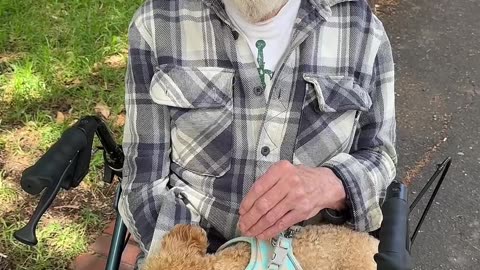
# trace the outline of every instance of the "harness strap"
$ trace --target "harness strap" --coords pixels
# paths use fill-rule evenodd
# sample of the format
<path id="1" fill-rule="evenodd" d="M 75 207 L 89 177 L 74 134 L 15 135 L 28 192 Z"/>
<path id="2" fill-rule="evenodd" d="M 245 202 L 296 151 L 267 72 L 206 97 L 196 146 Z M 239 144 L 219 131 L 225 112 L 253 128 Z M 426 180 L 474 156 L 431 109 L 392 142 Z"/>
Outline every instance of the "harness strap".
<path id="1" fill-rule="evenodd" d="M 239 237 L 232 239 L 228 241 L 222 245 L 218 248 L 219 251 L 224 249 L 234 244 L 241 242 L 246 242 L 252 245 L 255 240 L 254 241 L 252 237 Z"/>
<path id="2" fill-rule="evenodd" d="M 251 258 L 246 270 L 302 270 L 300 264 L 293 255 L 293 246 L 292 244 L 294 231 L 289 230 L 281 234 L 276 239 L 272 239 L 272 242 L 258 240 L 252 237 L 238 237 L 230 240 L 220 246 L 217 252 L 235 244 L 241 242 L 249 243 L 251 248 Z"/>

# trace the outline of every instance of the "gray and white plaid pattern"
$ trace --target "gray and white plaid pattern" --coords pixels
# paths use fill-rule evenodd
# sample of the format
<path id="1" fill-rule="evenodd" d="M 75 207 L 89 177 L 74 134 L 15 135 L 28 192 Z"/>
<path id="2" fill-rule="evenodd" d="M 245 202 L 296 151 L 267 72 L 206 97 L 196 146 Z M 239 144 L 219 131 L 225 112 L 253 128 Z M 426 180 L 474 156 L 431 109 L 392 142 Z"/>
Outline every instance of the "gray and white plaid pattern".
<path id="1" fill-rule="evenodd" d="M 158 240 L 177 223 L 197 223 L 208 229 L 213 228 L 228 239 L 238 235 L 237 225 L 239 204 L 256 179 L 278 160 L 289 160 L 295 164 L 331 167 L 341 179 L 346 189 L 351 215 L 348 224 L 357 230 L 370 231 L 379 228 L 382 216 L 379 202 L 395 175 L 396 157 L 395 146 L 394 71 L 390 45 L 382 24 L 372 13 L 364 0 L 303 0 L 295 24 L 291 44 L 276 70 L 268 103 L 258 88 L 261 84 L 254 58 L 244 37 L 231 34 L 235 30 L 227 16 L 220 0 L 153 0 L 145 3 L 136 13 L 129 30 L 129 58 L 126 79 L 126 101 L 127 118 L 124 135 L 125 164 L 122 195 L 119 209 L 129 229 L 145 251 L 158 244 Z"/>

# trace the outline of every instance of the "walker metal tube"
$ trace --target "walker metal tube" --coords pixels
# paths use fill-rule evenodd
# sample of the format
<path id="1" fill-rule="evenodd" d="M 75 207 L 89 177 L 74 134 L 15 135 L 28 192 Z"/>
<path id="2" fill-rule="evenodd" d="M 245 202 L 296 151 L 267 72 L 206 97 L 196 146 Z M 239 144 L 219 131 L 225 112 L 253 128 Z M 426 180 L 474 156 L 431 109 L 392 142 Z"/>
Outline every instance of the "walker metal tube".
<path id="1" fill-rule="evenodd" d="M 127 232 L 127 228 L 123 222 L 117 207 L 121 192 L 121 187 L 119 183 L 117 190 L 115 200 L 116 217 L 114 230 L 113 234 L 106 266 L 105 270 L 118 270 L 120 265 L 121 261 L 122 254 L 125 247 L 125 240 Z"/>

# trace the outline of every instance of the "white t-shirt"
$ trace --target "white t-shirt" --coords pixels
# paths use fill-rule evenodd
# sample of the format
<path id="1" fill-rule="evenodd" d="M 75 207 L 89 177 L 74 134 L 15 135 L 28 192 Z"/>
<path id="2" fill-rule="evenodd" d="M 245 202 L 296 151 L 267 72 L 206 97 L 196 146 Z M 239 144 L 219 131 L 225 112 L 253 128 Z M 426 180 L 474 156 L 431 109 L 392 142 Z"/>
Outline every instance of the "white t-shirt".
<path id="1" fill-rule="evenodd" d="M 244 19 L 233 3 L 229 0 L 224 0 L 225 9 L 232 22 L 246 38 L 250 48 L 256 60 L 257 67 L 262 84 L 265 89 L 265 96 L 268 100 L 272 79 L 279 60 L 287 49 L 290 41 L 296 17 L 300 6 L 301 0 L 289 0 L 282 8 L 276 16 L 266 21 L 258 23 L 251 23 Z"/>

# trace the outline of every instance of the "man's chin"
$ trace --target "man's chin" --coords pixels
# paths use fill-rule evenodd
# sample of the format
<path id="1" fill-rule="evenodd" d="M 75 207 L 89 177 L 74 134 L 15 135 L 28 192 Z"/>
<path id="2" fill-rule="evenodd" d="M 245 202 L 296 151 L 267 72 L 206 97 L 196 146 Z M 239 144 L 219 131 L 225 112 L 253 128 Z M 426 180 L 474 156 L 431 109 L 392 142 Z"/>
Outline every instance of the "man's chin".
<path id="1" fill-rule="evenodd" d="M 228 1 L 232 1 L 232 2 L 244 18 L 248 21 L 252 23 L 256 23 L 264 21 L 269 19 L 275 16 L 288 0 L 225 0 Z"/>

